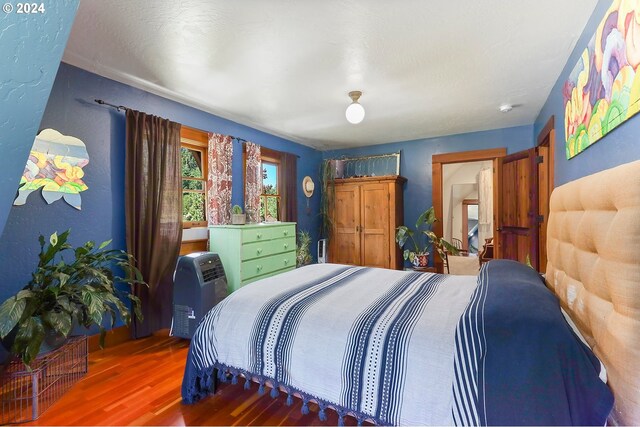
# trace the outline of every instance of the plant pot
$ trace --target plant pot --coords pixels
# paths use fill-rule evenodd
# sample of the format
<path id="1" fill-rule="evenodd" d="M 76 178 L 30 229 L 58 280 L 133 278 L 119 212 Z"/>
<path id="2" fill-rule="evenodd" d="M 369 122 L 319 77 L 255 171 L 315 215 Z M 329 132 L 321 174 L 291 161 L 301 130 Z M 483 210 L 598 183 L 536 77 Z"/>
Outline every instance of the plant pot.
<path id="1" fill-rule="evenodd" d="M 45 336 L 40 348 L 39 355 L 41 355 L 50 352 L 59 348 L 66 342 L 67 338 L 63 335 L 53 330 L 47 329 L 45 333 Z"/>
<path id="2" fill-rule="evenodd" d="M 413 265 L 419 268 L 428 267 L 429 253 L 424 253 L 426 254 L 416 254 L 413 260 Z"/>
<path id="3" fill-rule="evenodd" d="M 244 214 L 232 214 L 232 216 L 231 221 L 233 225 L 242 225 L 246 224 L 246 214 L 242 213 Z"/>

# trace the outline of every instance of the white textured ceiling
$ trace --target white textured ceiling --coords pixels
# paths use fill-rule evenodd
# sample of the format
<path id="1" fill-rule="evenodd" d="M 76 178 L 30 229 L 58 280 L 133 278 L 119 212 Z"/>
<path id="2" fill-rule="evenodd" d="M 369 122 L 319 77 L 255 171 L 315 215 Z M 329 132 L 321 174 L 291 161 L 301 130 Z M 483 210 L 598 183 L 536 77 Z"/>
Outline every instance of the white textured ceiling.
<path id="1" fill-rule="evenodd" d="M 320 149 L 350 147 L 531 124 L 539 112 L 598 0 L 476 0 L 446 1 L 416 0 L 217 0 L 151 1 L 133 0 L 82 0 L 64 56 L 64 61 L 106 77 L 182 102 L 240 123 Z M 366 117 L 360 125 L 350 125 L 344 116 L 350 90 L 362 90 Z M 507 115 L 498 111 L 501 103 L 520 105 Z"/>

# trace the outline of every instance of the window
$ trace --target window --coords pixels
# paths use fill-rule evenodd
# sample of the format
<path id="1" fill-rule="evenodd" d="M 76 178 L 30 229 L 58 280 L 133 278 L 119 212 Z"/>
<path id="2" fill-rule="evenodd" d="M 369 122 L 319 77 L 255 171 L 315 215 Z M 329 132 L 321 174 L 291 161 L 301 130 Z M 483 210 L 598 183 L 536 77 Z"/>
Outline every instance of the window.
<path id="1" fill-rule="evenodd" d="M 297 218 L 296 174 L 297 176 L 296 163 L 297 156 L 289 153 L 273 150 L 265 147 L 261 147 L 262 191 L 260 197 L 260 221 L 290 221 L 295 222 Z M 246 175 L 246 150 L 245 148 L 244 169 Z"/>
<path id="2" fill-rule="evenodd" d="M 207 225 L 206 210 L 207 172 L 207 150 L 208 136 L 206 132 L 190 128 L 183 126 L 181 132 L 181 158 L 182 180 L 183 214 L 183 228 L 189 228 Z"/>
<path id="3" fill-rule="evenodd" d="M 260 215 L 262 220 L 268 221 L 281 220 L 280 210 L 282 192 L 280 184 L 280 162 L 270 158 L 265 158 L 263 155 L 262 160 L 262 169 L 263 191 L 261 196 Z"/>

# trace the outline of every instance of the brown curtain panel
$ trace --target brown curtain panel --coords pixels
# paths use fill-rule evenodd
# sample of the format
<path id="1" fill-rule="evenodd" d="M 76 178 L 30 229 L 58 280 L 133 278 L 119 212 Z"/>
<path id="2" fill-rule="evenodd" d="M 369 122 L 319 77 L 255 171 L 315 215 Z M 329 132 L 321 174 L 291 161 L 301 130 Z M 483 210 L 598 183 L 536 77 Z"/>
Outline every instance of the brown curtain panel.
<path id="1" fill-rule="evenodd" d="M 133 110 L 126 111 L 125 207 L 127 251 L 134 256 L 137 265 L 149 287 L 135 286 L 132 292 L 141 299 L 144 318 L 143 322 L 132 320 L 132 334 L 134 338 L 146 337 L 157 330 L 167 326 L 171 315 L 172 289 L 171 277 L 179 252 L 182 235 L 182 209 L 180 155 L 180 124 L 164 119 Z"/>
<path id="2" fill-rule="evenodd" d="M 289 153 L 282 153 L 281 157 L 284 177 L 284 195 L 283 218 L 284 221 L 297 222 L 297 190 L 298 186 L 297 177 L 297 156 Z"/>

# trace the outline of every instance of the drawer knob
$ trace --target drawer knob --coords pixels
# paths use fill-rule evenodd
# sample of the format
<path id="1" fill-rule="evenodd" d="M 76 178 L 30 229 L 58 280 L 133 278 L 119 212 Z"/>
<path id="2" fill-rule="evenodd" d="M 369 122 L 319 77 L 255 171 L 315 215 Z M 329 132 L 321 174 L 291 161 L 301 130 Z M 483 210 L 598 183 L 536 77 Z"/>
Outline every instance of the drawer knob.
<path id="1" fill-rule="evenodd" d="M 284 245 L 284 249 L 287 249 L 288 247 L 288 243 L 285 243 Z"/>
<path id="2" fill-rule="evenodd" d="M 284 234 L 286 237 L 289 233 L 289 231 L 288 230 L 284 230 Z"/>
<path id="3" fill-rule="evenodd" d="M 262 248 L 258 248 L 257 251 L 257 253 L 258 255 L 262 253 Z"/>
<path id="4" fill-rule="evenodd" d="M 289 260 L 287 259 L 285 259 L 284 262 L 285 265 L 288 264 Z"/>
<path id="5" fill-rule="evenodd" d="M 257 268 L 258 271 L 261 271 L 263 267 L 260 265 L 258 265 Z"/>
<path id="6" fill-rule="evenodd" d="M 257 236 L 257 240 L 258 239 L 262 238 L 262 233 L 257 233 L 256 238 Z"/>

